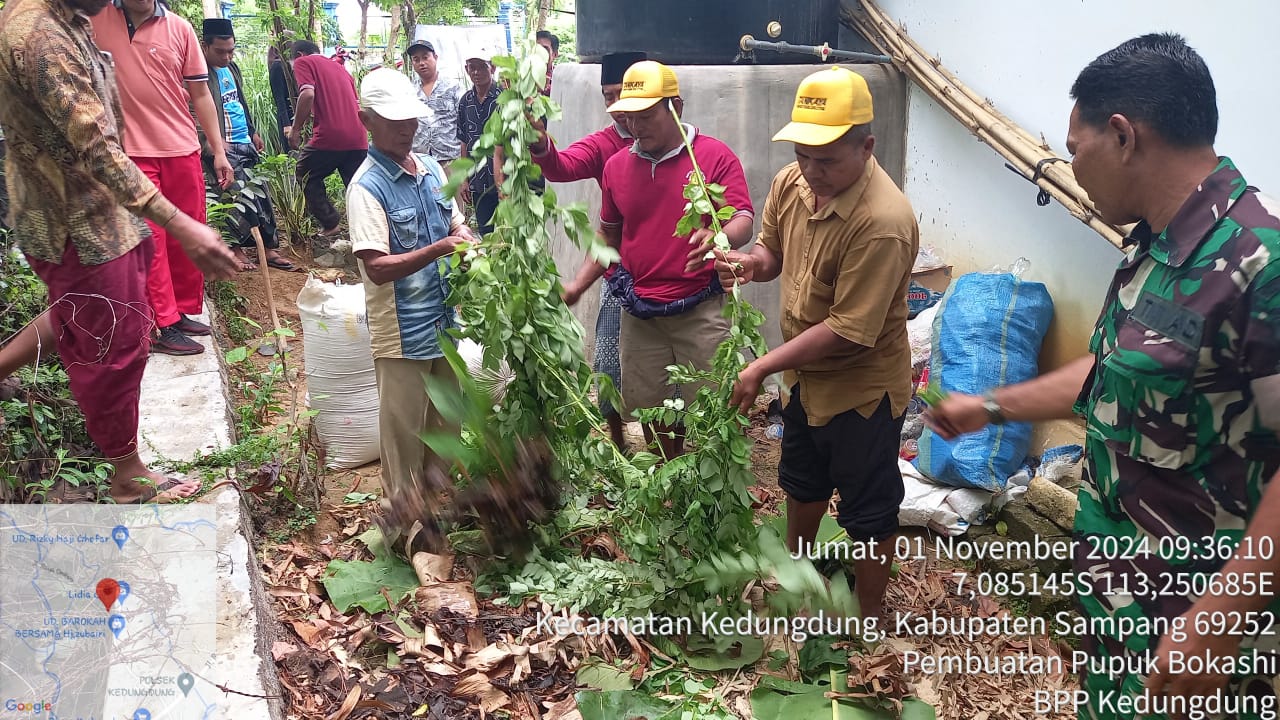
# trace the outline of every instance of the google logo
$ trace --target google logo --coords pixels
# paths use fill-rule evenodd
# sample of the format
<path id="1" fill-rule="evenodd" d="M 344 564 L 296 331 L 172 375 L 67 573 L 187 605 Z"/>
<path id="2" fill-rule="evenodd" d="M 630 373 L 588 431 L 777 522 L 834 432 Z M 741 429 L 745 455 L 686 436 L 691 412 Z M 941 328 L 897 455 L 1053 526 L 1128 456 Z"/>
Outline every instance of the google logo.
<path id="1" fill-rule="evenodd" d="M 11 698 L 5 701 L 4 708 L 8 711 L 13 711 L 28 712 L 34 715 L 38 715 L 47 712 L 51 712 L 52 708 L 51 703 L 45 702 L 20 702 Z"/>

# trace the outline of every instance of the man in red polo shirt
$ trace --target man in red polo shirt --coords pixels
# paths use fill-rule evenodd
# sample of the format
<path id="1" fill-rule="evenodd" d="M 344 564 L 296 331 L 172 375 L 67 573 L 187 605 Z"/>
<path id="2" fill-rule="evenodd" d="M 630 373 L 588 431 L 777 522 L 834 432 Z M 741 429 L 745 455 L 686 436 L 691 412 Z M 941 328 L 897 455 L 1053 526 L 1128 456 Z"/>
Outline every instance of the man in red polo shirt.
<path id="1" fill-rule="evenodd" d="M 626 416 L 641 408 L 660 407 L 672 394 L 666 367 L 677 363 L 708 369 L 717 347 L 728 335 L 728 322 L 723 316 L 723 293 L 710 261 L 689 264 L 690 248 L 705 245 L 712 232 L 703 229 L 686 238 L 673 235 L 687 203 L 682 193 L 694 167 L 684 147 L 677 115 L 684 110 L 677 79 L 672 69 L 651 60 L 633 64 L 624 75 L 621 99 L 608 108 L 609 112 L 624 112 L 634 143 L 629 152 L 617 152 L 605 163 L 602 181 L 601 233 L 608 243 L 619 250 L 622 262 L 612 267 L 608 283 L 626 311 L 621 318 L 621 365 Z M 741 162 L 725 144 L 683 124 L 707 182 L 724 185 L 726 202 L 737 210 L 723 226 L 733 248 L 749 242 L 753 226 L 753 209 Z M 648 441 L 656 430 L 663 454 L 669 458 L 683 454 L 683 427 L 644 428 Z M 587 263 L 565 288 L 566 301 L 574 301 L 606 271 L 596 263 Z M 693 398 L 699 387 L 681 388 L 684 398 Z"/>
<path id="2" fill-rule="evenodd" d="M 368 146 L 367 132 L 359 118 L 360 111 L 353 78 L 343 65 L 320 54 L 318 46 L 310 40 L 299 40 L 293 44 L 293 68 L 299 92 L 293 125 L 286 133 L 292 148 L 302 147 L 302 132 L 308 121 L 313 119 L 313 134 L 299 156 L 296 171 L 299 181 L 303 186 L 307 208 L 320 224 L 322 236 L 328 237 L 339 233 L 340 217 L 328 196 L 324 181 L 334 172 L 338 172 L 345 188 L 365 160 Z"/>
<path id="3" fill-rule="evenodd" d="M 207 85 L 208 70 L 197 36 L 189 23 L 154 0 L 115 0 L 114 5 L 91 18 L 97 47 L 112 54 L 126 127 L 124 145 L 127 154 L 170 201 L 199 222 L 206 222 L 206 204 L 200 146 L 190 108 L 194 108 L 197 121 L 209 137 L 217 180 L 225 189 L 234 176 L 222 144 L 216 110 Z M 151 345 L 152 351 L 178 355 L 200 354 L 205 348 L 189 336 L 210 334 L 210 327 L 191 318 L 203 311 L 204 277 L 183 250 L 178 240 L 154 223 L 148 221 L 156 242 L 147 280 L 147 294 L 160 333 Z"/>

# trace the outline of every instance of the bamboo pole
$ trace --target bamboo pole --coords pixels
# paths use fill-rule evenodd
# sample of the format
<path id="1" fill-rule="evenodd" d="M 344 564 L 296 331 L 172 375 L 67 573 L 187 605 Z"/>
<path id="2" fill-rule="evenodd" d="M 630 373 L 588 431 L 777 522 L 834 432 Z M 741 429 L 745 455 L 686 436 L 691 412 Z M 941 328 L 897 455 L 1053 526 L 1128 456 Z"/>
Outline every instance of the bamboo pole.
<path id="1" fill-rule="evenodd" d="M 894 64 L 938 104 L 977 137 L 1009 161 L 1010 166 L 1058 202 L 1072 215 L 1092 229 L 1117 248 L 1122 247 L 1126 233 L 1097 216 L 1092 201 L 1076 181 L 1069 164 L 1051 150 L 1043 138 L 1037 139 L 1003 114 L 987 99 L 979 96 L 920 47 L 871 0 L 861 0 L 859 11 L 844 7 L 844 20 L 863 35 L 883 53 L 893 58 Z"/>
<path id="2" fill-rule="evenodd" d="M 274 330 L 274 342 L 281 354 L 287 352 L 287 338 L 282 334 L 278 332 L 281 328 L 273 293 L 267 256 L 263 240 L 258 227 L 250 227 L 257 249 L 258 263 L 265 289 L 266 298 Z"/>

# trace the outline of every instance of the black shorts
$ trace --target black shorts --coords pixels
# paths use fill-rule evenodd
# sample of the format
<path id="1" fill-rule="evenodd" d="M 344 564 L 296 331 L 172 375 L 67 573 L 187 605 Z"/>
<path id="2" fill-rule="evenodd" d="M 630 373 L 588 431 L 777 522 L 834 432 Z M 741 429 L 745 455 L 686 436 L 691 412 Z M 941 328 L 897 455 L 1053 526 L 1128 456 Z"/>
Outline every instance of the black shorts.
<path id="1" fill-rule="evenodd" d="M 828 502 L 834 490 L 839 490 L 838 522 L 853 540 L 881 542 L 897 533 L 899 508 L 904 498 L 904 485 L 898 465 L 901 430 L 905 414 L 894 418 L 887 394 L 870 417 L 864 418 L 855 409 L 839 414 L 822 427 L 810 427 L 796 385 L 783 412 L 784 427 L 779 468 L 779 484 L 792 500 L 803 503 Z"/>

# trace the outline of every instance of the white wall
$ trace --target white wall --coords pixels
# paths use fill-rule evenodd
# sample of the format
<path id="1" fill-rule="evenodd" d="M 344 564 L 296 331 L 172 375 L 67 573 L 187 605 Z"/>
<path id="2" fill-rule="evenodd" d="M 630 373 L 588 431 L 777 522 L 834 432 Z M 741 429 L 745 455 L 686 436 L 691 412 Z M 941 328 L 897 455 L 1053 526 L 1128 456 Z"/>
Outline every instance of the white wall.
<path id="1" fill-rule="evenodd" d="M 1214 6 L 1198 0 L 1040 0 L 1033 3 L 1005 0 L 878 0 L 881 7 L 960 79 L 1033 134 L 1042 134 L 1063 157 L 1068 118 L 1072 103 L 1067 93 L 1078 72 L 1098 55 L 1132 37 L 1150 32 L 1178 31 L 1205 58 L 1217 86 L 1220 121 L 1217 151 L 1233 158 L 1251 183 L 1273 194 L 1280 194 L 1280 151 L 1274 119 L 1280 115 L 1280 44 L 1274 40 L 1280 5 L 1260 0 L 1242 0 Z M 937 246 L 958 273 L 1009 263 L 1021 254 L 1033 262 L 1027 278 L 1047 282 L 1058 313 L 1041 360 L 1049 367 L 1082 353 L 1120 253 L 1055 203 L 1042 209 L 1035 204 L 1036 189 L 1004 167 L 1004 160 L 962 128 L 916 87 L 909 91 L 908 141 L 904 188 L 920 218 L 922 242 Z"/>

